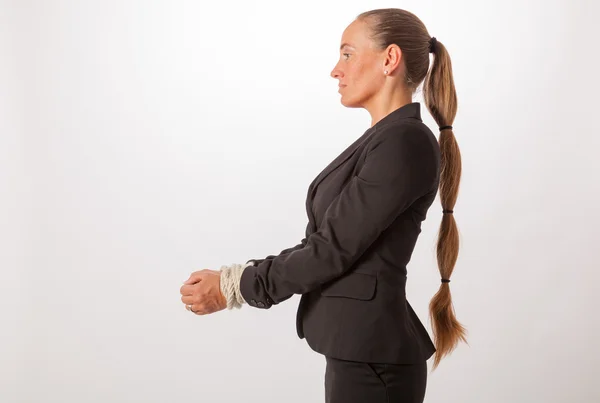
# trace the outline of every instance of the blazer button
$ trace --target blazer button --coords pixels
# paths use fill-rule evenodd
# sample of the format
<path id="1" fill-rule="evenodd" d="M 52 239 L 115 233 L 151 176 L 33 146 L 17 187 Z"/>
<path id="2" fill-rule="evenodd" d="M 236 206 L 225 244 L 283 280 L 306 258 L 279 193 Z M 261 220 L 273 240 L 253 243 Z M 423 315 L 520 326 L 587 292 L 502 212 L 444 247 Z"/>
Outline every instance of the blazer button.
<path id="1" fill-rule="evenodd" d="M 256 305 L 256 300 L 252 299 L 250 301 L 251 306 L 252 305 Z"/>
<path id="2" fill-rule="evenodd" d="M 265 304 L 261 301 L 260 300 L 257 304 L 257 306 L 261 308 L 265 307 Z"/>

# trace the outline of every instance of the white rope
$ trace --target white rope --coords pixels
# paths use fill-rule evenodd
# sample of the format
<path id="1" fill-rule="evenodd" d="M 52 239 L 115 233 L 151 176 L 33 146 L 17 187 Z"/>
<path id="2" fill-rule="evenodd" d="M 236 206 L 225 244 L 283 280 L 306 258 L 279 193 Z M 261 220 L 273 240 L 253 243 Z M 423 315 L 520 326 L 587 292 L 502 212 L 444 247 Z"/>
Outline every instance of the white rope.
<path id="1" fill-rule="evenodd" d="M 242 304 L 247 302 L 243 298 L 240 291 L 240 282 L 241 276 L 245 268 L 254 265 L 252 261 L 243 265 L 239 264 L 233 264 L 229 266 L 223 266 L 219 269 L 221 273 L 220 284 L 221 291 L 227 300 L 227 309 L 241 308 Z"/>

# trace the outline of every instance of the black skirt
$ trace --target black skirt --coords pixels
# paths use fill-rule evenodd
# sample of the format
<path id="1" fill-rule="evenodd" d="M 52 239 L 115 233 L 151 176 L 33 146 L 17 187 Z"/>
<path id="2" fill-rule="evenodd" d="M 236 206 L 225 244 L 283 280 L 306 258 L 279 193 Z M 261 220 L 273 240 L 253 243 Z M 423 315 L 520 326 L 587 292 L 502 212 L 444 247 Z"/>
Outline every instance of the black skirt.
<path id="1" fill-rule="evenodd" d="M 427 377 L 427 365 L 426 361 L 416 364 L 380 364 L 349 361 L 326 357 L 325 384 L 325 403 L 420 403 L 424 401 Z"/>

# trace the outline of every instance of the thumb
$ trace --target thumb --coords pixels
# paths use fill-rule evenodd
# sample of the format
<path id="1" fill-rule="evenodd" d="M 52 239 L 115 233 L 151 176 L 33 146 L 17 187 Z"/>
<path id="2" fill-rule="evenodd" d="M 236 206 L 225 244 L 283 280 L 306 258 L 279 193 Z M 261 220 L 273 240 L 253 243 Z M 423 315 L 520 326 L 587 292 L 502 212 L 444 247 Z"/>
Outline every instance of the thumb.
<path id="1" fill-rule="evenodd" d="M 198 276 L 192 275 L 184 282 L 184 285 L 194 284 L 198 282 L 199 280 Z"/>

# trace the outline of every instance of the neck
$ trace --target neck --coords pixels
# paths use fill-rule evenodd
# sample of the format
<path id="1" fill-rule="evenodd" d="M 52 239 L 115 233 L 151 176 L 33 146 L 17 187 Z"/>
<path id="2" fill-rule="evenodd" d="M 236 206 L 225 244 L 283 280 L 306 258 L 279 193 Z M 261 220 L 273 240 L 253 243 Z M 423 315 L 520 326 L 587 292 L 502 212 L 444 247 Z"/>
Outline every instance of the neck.
<path id="1" fill-rule="evenodd" d="M 389 114 L 403 106 L 413 102 L 412 98 L 412 94 L 400 94 L 396 92 L 395 94 L 382 94 L 380 98 L 375 100 L 369 105 L 365 107 L 371 116 L 371 128 L 382 119 Z"/>

